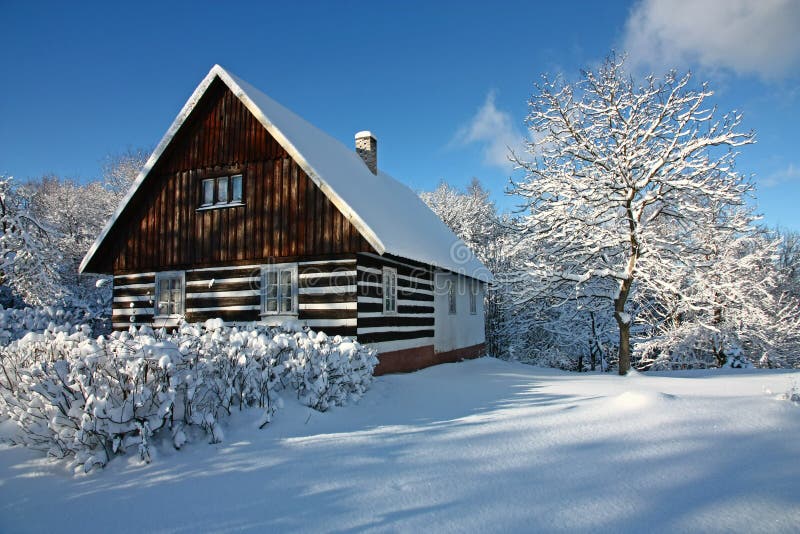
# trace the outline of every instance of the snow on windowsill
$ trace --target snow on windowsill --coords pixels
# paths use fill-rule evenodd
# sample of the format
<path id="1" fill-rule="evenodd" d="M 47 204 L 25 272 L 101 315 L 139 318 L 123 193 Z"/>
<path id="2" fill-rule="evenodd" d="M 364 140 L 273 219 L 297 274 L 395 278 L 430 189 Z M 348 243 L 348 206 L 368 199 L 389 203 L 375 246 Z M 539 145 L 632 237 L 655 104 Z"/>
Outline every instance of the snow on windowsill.
<path id="1" fill-rule="evenodd" d="M 279 326 L 286 321 L 295 321 L 299 318 L 297 313 L 291 314 L 275 314 L 261 313 L 260 316 L 261 322 L 269 326 Z"/>
<path id="2" fill-rule="evenodd" d="M 243 206 L 246 205 L 242 202 L 230 202 L 232 203 L 218 204 L 209 205 L 197 207 L 196 211 L 204 211 L 218 209 Z"/>

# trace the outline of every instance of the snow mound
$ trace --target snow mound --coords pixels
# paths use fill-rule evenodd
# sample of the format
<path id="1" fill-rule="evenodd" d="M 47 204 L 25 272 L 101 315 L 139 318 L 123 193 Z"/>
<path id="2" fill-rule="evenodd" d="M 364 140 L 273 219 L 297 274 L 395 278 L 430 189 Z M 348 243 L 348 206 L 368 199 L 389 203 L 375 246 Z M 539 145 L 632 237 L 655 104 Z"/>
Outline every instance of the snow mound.
<path id="1" fill-rule="evenodd" d="M 610 408 L 618 410 L 638 410 L 647 409 L 655 405 L 666 402 L 674 401 L 677 397 L 673 395 L 661 392 L 645 391 L 626 391 L 619 395 L 610 397 L 607 402 Z"/>

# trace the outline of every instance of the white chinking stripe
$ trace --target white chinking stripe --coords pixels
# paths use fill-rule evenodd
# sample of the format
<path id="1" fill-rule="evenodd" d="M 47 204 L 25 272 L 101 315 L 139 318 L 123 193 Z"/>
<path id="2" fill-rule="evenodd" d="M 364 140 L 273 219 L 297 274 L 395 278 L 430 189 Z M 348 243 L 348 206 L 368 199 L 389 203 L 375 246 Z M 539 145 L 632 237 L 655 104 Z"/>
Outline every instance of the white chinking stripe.
<path id="1" fill-rule="evenodd" d="M 217 284 L 228 283 L 248 283 L 260 281 L 261 277 L 259 275 L 254 277 L 217 278 L 205 280 L 195 280 L 186 282 L 187 287 L 194 286 L 199 286 L 212 287 Z"/>
<path id="2" fill-rule="evenodd" d="M 205 292 L 191 293 L 187 292 L 186 299 L 209 298 L 239 297 L 252 296 L 260 296 L 260 291 L 256 289 L 252 289 L 250 290 L 227 291 L 211 292 Z"/>
<path id="3" fill-rule="evenodd" d="M 432 285 L 432 280 L 425 278 L 413 277 L 397 273 L 398 279 L 402 279 L 410 282 L 417 283 L 423 283 L 428 285 Z M 366 272 L 372 274 L 378 275 L 382 275 L 382 270 L 370 267 L 366 267 L 360 265 L 356 268 L 360 271 Z"/>
<path id="4" fill-rule="evenodd" d="M 118 290 L 127 289 L 135 289 L 154 288 L 155 284 L 154 281 L 150 283 L 141 283 L 121 285 L 115 285 L 113 289 L 120 289 Z"/>
<path id="5" fill-rule="evenodd" d="M 132 278 L 137 279 L 135 278 L 154 277 L 156 273 L 154 272 L 143 272 L 141 273 L 134 273 L 122 275 L 116 275 L 113 277 L 115 281 L 118 279 L 122 280 L 123 279 Z"/>
<path id="6" fill-rule="evenodd" d="M 118 296 L 113 298 L 113 302 L 118 303 L 143 302 L 148 302 L 148 303 L 153 301 L 153 297 L 149 295 L 144 295 L 142 296 Z"/>
<path id="7" fill-rule="evenodd" d="M 428 295 L 434 295 L 434 292 L 430 290 L 420 289 L 411 287 L 403 286 L 397 286 L 397 291 L 416 293 Z M 381 288 L 384 286 L 380 283 L 374 282 L 369 282 L 359 281 L 358 284 L 360 286 L 373 287 L 377 288 Z"/>
<path id="8" fill-rule="evenodd" d="M 299 310 L 352 310 L 357 309 L 357 302 L 341 302 L 339 303 L 299 303 Z"/>
<path id="9" fill-rule="evenodd" d="M 401 332 L 428 331 L 432 329 L 433 325 L 421 325 L 417 326 L 394 326 L 372 327 L 359 327 L 357 330 L 358 335 L 373 333 L 383 333 L 390 332 L 388 333 Z"/>
<path id="10" fill-rule="evenodd" d="M 358 318 L 377 318 L 381 317 L 404 318 L 433 318 L 435 314 L 431 313 L 395 313 L 388 315 L 382 312 L 358 312 Z M 394 327 L 385 327 L 390 329 Z"/>
<path id="11" fill-rule="evenodd" d="M 433 307 L 433 301 L 425 301 L 402 299 L 398 299 L 398 306 L 424 306 Z M 377 303 L 379 304 L 383 303 L 383 299 L 378 297 L 358 296 L 357 302 L 362 303 Z"/>
<path id="12" fill-rule="evenodd" d="M 257 264 L 250 265 L 221 266 L 192 269 L 185 272 L 200 272 L 217 271 L 240 270 L 255 270 L 260 269 L 261 265 Z"/>
<path id="13" fill-rule="evenodd" d="M 341 259 L 319 260 L 302 261 L 298 264 L 305 267 L 316 266 L 314 265 L 324 266 L 330 264 L 351 264 L 357 261 L 353 258 L 349 258 L 347 259 Z"/>
<path id="14" fill-rule="evenodd" d="M 345 286 L 337 286 L 317 287 L 299 288 L 299 294 L 302 295 L 337 294 L 352 293 L 356 292 L 357 288 L 355 285 L 347 285 Z"/>
<path id="15" fill-rule="evenodd" d="M 235 311 L 256 310 L 260 310 L 260 305 L 231 305 L 233 306 L 213 307 L 201 307 L 195 308 L 189 307 L 186 309 L 187 313 L 205 312 L 214 311 Z"/>
<path id="16" fill-rule="evenodd" d="M 353 277 L 357 275 L 357 272 L 354 270 L 349 270 L 345 271 L 317 272 L 309 273 L 305 273 L 299 274 L 299 279 L 333 278 L 336 277 Z"/>
<path id="17" fill-rule="evenodd" d="M 127 308 L 114 308 L 112 311 L 112 317 L 117 316 L 124 316 L 143 315 L 152 316 L 154 311 L 152 306 L 144 308 L 142 307 Z M 142 310 L 148 310 L 148 313 L 143 313 Z"/>
<path id="18" fill-rule="evenodd" d="M 357 319 L 353 318 L 349 318 L 347 319 L 314 319 L 300 320 L 300 322 L 305 324 L 310 327 L 315 327 L 319 328 L 324 327 L 353 326 L 357 326 Z"/>

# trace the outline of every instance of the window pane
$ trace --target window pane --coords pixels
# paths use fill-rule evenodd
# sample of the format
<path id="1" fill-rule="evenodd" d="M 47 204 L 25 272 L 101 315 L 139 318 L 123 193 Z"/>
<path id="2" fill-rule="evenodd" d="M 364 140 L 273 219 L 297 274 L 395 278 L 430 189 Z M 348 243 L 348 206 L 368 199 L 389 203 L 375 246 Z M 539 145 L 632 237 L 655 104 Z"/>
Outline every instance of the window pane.
<path id="1" fill-rule="evenodd" d="M 277 312 L 277 299 L 271 298 L 267 298 L 266 303 L 266 311 L 269 312 Z"/>
<path id="2" fill-rule="evenodd" d="M 448 281 L 448 296 L 449 314 L 456 314 L 456 300 L 455 287 L 452 281 Z"/>
<path id="3" fill-rule="evenodd" d="M 384 312 L 391 313 L 396 312 L 396 295 L 397 291 L 396 280 L 396 273 L 388 268 L 383 271 L 382 291 L 383 291 Z"/>
<path id="4" fill-rule="evenodd" d="M 232 191 L 231 202 L 242 202 L 242 175 L 236 175 L 231 178 L 232 182 Z"/>
<path id="5" fill-rule="evenodd" d="M 228 202 L 228 177 L 221 177 L 217 179 L 217 202 L 222 204 Z"/>
<path id="6" fill-rule="evenodd" d="M 292 310 L 292 301 L 291 297 L 287 298 L 283 298 L 281 302 L 282 302 L 281 312 L 291 312 Z"/>
<path id="7" fill-rule="evenodd" d="M 203 180 L 203 205 L 210 205 L 214 203 L 214 187 L 215 181 L 212 179 Z"/>
<path id="8" fill-rule="evenodd" d="M 292 272 L 288 270 L 282 270 L 281 273 L 281 297 L 291 297 L 292 293 Z"/>
<path id="9" fill-rule="evenodd" d="M 171 292 L 172 309 L 172 313 L 177 314 L 181 314 L 181 291 L 179 287 Z"/>
<path id="10" fill-rule="evenodd" d="M 157 292 L 157 315 L 166 315 L 169 313 L 168 308 L 168 291 L 169 287 L 168 280 L 164 279 L 160 279 L 158 283 Z"/>

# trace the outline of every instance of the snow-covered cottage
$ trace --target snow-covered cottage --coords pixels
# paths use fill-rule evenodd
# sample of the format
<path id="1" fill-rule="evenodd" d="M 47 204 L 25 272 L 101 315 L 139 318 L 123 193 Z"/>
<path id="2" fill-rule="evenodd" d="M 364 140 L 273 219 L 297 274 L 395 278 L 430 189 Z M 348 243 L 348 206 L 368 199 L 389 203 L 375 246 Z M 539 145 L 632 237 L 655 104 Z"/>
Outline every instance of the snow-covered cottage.
<path id="1" fill-rule="evenodd" d="M 133 324 L 170 327 L 182 319 L 192 322 L 218 317 L 228 322 L 295 320 L 332 335 L 347 335 L 378 348 L 381 363 L 377 372 L 403 371 L 480 354 L 484 349 L 484 293 L 491 274 L 413 191 L 377 169 L 377 139 L 369 132 L 358 132 L 353 151 L 219 66 L 214 66 L 186 103 L 81 264 L 80 271 L 113 275 L 113 327 L 122 330 Z"/>

